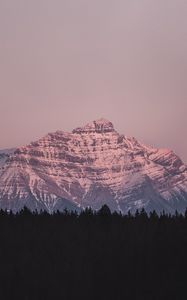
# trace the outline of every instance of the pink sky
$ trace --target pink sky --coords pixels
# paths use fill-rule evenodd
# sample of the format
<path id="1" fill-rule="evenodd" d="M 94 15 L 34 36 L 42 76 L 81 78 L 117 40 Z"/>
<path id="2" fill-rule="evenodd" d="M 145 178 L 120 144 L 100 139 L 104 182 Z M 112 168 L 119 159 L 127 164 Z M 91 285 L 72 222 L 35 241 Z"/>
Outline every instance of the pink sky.
<path id="1" fill-rule="evenodd" d="M 144 142 L 154 146 L 171 148 L 187 162 L 186 116 L 187 108 L 187 0 L 179 0 L 55 0 L 0 0 L 0 137 L 0 148 L 6 148 L 26 144 L 42 136 L 48 132 L 59 130 L 65 130 L 70 131 L 75 127 L 97 118 L 104 117 L 112 121 L 118 131 L 127 135 L 134 136 Z"/>

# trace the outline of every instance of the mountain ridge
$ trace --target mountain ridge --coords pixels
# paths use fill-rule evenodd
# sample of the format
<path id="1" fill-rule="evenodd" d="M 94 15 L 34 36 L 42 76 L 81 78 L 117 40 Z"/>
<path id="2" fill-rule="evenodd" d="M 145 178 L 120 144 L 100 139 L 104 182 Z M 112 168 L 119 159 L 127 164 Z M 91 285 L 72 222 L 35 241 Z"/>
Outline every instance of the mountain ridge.
<path id="1" fill-rule="evenodd" d="M 145 207 L 147 211 L 155 210 L 159 212 L 163 210 L 172 213 L 176 210 L 183 212 L 187 205 L 187 167 L 173 151 L 166 149 L 158 149 L 147 146 L 135 139 L 118 133 L 111 122 L 102 118 L 75 129 L 71 132 L 58 131 L 50 133 L 38 140 L 27 145 L 14 150 L 0 166 L 0 209 L 11 209 L 16 212 L 25 206 L 32 210 L 46 210 L 51 213 L 57 210 L 62 210 L 66 207 L 70 209 L 82 209 L 88 206 L 98 210 L 103 204 L 107 204 L 113 212 L 115 210 L 124 213 Z"/>

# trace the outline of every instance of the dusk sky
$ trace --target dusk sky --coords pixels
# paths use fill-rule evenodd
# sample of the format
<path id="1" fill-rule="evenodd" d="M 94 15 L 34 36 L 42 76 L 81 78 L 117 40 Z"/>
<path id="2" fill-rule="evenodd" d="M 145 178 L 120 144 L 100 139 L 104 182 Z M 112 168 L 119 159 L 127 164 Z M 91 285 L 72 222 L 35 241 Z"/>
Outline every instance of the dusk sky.
<path id="1" fill-rule="evenodd" d="M 130 136 L 134 136 L 145 143 L 158 147 L 171 148 L 187 162 L 187 141 L 186 136 L 187 122 L 186 118 L 187 108 L 187 0 L 28 0 L 0 0 L 0 149 L 23 145 L 35 140 L 49 132 L 60 130 L 70 131 L 74 128 L 101 117 L 111 120 L 119 132 Z"/>

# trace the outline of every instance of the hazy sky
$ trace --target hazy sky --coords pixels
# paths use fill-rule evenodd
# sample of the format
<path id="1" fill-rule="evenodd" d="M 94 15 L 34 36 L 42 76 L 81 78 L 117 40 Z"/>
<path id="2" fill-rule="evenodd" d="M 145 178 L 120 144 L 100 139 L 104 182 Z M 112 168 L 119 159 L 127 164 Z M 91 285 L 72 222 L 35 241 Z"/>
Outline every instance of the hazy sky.
<path id="1" fill-rule="evenodd" d="M 62 129 L 68 131 L 91 120 L 103 117 L 111 120 L 118 131 L 127 135 L 132 135 L 144 142 L 155 146 L 171 148 L 187 162 L 187 141 L 186 136 L 187 122 L 186 118 L 187 108 L 187 0 L 0 0 L 0 148 L 4 148 L 22 145 L 34 140 L 49 132 Z"/>

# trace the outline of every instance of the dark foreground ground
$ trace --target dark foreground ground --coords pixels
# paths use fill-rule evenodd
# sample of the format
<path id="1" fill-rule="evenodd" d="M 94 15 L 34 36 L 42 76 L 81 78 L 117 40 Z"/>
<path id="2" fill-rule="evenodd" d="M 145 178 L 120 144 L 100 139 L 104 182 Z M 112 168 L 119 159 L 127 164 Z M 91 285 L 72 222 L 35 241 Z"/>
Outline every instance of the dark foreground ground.
<path id="1" fill-rule="evenodd" d="M 56 214 L 52 216 L 45 213 L 38 215 L 33 215 L 25 209 L 18 215 L 14 215 L 0 212 L 0 299 L 18 299 L 22 300 L 37 299 L 43 300 L 50 299 L 85 299 L 89 300 L 96 299 L 119 299 L 156 300 L 164 299 L 187 300 L 187 217 L 178 215 L 172 217 L 164 215 L 159 217 L 154 213 L 148 218 L 144 211 L 134 217 L 130 215 L 124 217 L 112 213 L 105 207 L 95 215 L 89 209 L 79 216 L 74 213 Z"/>

